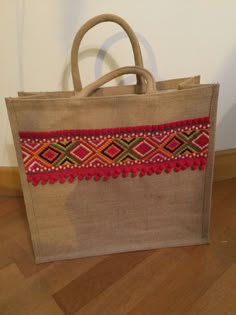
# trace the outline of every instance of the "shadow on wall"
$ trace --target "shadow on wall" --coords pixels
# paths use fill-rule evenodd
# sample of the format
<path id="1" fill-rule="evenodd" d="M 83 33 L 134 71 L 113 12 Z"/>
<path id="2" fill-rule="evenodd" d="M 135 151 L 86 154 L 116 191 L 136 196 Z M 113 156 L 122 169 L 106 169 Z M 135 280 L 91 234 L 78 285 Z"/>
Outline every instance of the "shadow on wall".
<path id="1" fill-rule="evenodd" d="M 109 50 L 114 44 L 127 37 L 126 33 L 122 32 L 119 32 L 110 37 L 101 45 L 100 49 L 94 48 L 87 49 L 79 53 L 79 62 L 88 57 L 95 57 L 95 80 L 103 75 L 102 69 L 105 62 L 111 71 L 116 69 L 120 67 L 118 63 L 108 52 Z M 145 38 L 145 37 L 139 34 L 136 34 L 141 45 L 141 46 L 145 48 L 145 55 L 148 61 L 147 64 L 144 61 L 144 66 L 151 71 L 154 77 L 158 79 L 158 74 L 156 61 L 154 53 L 151 46 Z M 62 90 L 68 90 L 69 88 L 70 68 L 70 64 L 68 64 L 65 69 L 63 74 L 62 85 Z M 117 85 L 132 84 L 135 80 L 135 76 L 130 76 L 123 79 L 117 78 Z"/>
<path id="2" fill-rule="evenodd" d="M 101 76 L 102 74 L 102 64 L 104 61 L 106 56 L 106 52 L 116 43 L 121 40 L 127 38 L 127 34 L 123 32 L 119 32 L 108 38 L 103 44 L 98 52 L 97 59 L 96 57 L 95 72 L 95 77 L 97 78 Z M 141 48 L 145 48 L 145 55 L 147 55 L 148 64 L 147 65 L 144 61 L 144 67 L 150 70 L 154 77 L 158 79 L 158 74 L 156 60 L 153 50 L 151 46 L 144 36 L 140 34 L 136 34 L 137 37 L 139 41 Z M 130 78 L 125 80 L 125 84 L 130 84 L 133 82 L 133 78 L 131 77 L 132 82 L 131 80 L 130 82 Z M 114 70 L 115 68 L 111 69 Z"/>
<path id="3" fill-rule="evenodd" d="M 90 48 L 85 50 L 84 50 L 79 53 L 79 61 L 81 61 L 89 57 L 101 58 L 99 57 L 99 53 L 101 51 L 97 48 Z M 71 66 L 70 62 L 65 68 L 63 73 L 62 84 L 62 89 L 65 90 L 69 90 L 70 88 L 71 67 Z M 104 51 L 104 55 L 106 55 L 106 59 L 105 61 L 106 63 L 109 67 L 111 71 L 114 69 L 119 68 L 119 66 L 116 61 L 109 53 L 105 52 Z M 124 80 L 120 79 L 122 78 L 117 78 L 117 84 L 120 85 L 124 84 Z M 99 76 L 95 75 L 96 79 L 97 78 L 103 75 L 102 74 Z M 82 83 L 83 85 L 83 78 L 81 78 Z"/>
<path id="4" fill-rule="evenodd" d="M 236 86 L 236 56 L 235 51 L 231 55 L 226 64 L 218 76 L 220 84 L 219 105 L 218 110 L 219 116 L 222 111 L 223 113 L 222 118 L 218 119 L 218 122 L 216 132 L 216 150 L 221 150 L 225 149 L 236 148 Z"/>

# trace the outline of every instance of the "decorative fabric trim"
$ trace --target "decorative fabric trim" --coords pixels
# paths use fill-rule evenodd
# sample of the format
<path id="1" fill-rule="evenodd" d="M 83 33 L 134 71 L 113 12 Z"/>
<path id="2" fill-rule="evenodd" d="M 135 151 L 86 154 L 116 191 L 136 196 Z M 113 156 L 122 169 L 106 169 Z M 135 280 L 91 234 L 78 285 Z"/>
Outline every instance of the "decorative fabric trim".
<path id="1" fill-rule="evenodd" d="M 67 130 L 47 132 L 21 132 L 19 133 L 24 165 L 28 181 L 34 185 L 50 183 L 58 182 L 63 183 L 67 180 L 72 183 L 76 178 L 81 180 L 94 178 L 96 180 L 103 178 L 107 180 L 111 177 L 116 178 L 120 175 L 126 177 L 130 174 L 134 177 L 138 175 L 143 176 L 145 175 L 160 174 L 164 171 L 168 173 L 173 169 L 177 172 L 191 167 L 192 170 L 198 169 L 203 170 L 207 162 L 210 124 L 209 117 L 204 117 L 196 119 L 180 121 L 161 125 L 138 126 L 134 127 L 85 130 Z"/>

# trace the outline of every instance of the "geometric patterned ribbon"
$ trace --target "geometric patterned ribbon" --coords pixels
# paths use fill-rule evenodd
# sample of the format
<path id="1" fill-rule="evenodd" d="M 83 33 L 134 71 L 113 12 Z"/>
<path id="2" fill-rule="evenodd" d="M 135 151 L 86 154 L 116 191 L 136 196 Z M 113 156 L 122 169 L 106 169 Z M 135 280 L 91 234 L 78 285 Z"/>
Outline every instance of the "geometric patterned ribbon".
<path id="1" fill-rule="evenodd" d="M 140 126 L 134 127 L 85 130 L 67 130 L 47 132 L 19 132 L 23 161 L 28 181 L 35 185 L 39 183 L 46 184 L 47 182 L 52 183 L 58 181 L 63 184 L 67 180 L 72 183 L 76 178 L 82 179 L 84 178 L 89 179 L 93 177 L 96 181 L 102 178 L 107 180 L 111 177 L 115 178 L 121 175 L 125 177 L 129 175 L 133 176 L 140 175 L 141 177 L 145 175 L 159 174 L 163 171 L 170 172 L 173 168 L 176 172 L 191 167 L 193 170 L 198 169 L 204 169 L 207 162 L 210 124 L 209 117 L 198 118 L 198 119 L 179 121 L 161 125 Z"/>

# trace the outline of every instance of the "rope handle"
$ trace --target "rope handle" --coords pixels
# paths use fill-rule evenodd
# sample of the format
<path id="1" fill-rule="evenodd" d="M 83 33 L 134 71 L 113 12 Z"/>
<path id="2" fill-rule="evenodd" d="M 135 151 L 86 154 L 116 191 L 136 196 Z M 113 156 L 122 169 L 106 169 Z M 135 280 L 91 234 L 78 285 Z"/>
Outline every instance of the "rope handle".
<path id="1" fill-rule="evenodd" d="M 139 43 L 137 38 L 133 30 L 125 20 L 118 16 L 111 14 L 103 14 L 95 17 L 87 21 L 80 29 L 77 33 L 74 39 L 71 51 L 71 68 L 74 90 L 78 91 L 82 90 L 82 86 L 80 73 L 78 63 L 78 54 L 81 42 L 84 36 L 90 29 L 99 24 L 105 22 L 113 22 L 121 26 L 128 36 L 130 40 L 132 47 L 134 55 L 135 65 L 143 68 L 143 62 L 142 55 Z M 137 84 L 145 84 L 145 83 L 140 75 L 137 75 Z"/>
<path id="2" fill-rule="evenodd" d="M 88 85 L 75 95 L 78 97 L 86 97 L 90 95 L 99 88 L 103 85 L 116 78 L 122 75 L 129 74 L 134 74 L 138 75 L 144 79 L 145 79 L 146 83 L 146 90 L 145 94 L 149 95 L 152 94 L 152 95 L 157 93 L 156 89 L 155 80 L 151 73 L 147 70 L 143 68 L 135 66 L 132 66 L 128 67 L 124 67 L 120 68 L 108 73 L 101 77 L 99 79 Z"/>

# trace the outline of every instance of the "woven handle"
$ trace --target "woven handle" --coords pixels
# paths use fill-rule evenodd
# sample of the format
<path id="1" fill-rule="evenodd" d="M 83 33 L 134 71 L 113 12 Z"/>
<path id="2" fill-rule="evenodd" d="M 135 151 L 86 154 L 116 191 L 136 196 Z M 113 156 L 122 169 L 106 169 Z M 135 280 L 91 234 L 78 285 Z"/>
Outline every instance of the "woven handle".
<path id="1" fill-rule="evenodd" d="M 130 40 L 132 47 L 134 55 L 135 63 L 136 66 L 143 67 L 143 63 L 141 51 L 139 43 L 137 38 L 134 32 L 127 22 L 120 17 L 115 15 L 109 14 L 102 14 L 91 19 L 84 24 L 77 33 L 74 39 L 71 52 L 71 68 L 74 90 L 79 92 L 82 88 L 81 79 L 78 64 L 78 54 L 81 42 L 84 36 L 90 29 L 99 24 L 105 22 L 112 22 L 116 23 L 121 26 L 128 36 Z M 144 84 L 143 78 L 137 75 L 137 84 Z"/>
<path id="2" fill-rule="evenodd" d="M 99 79 L 88 85 L 84 88 L 75 96 L 80 97 L 86 97 L 90 95 L 100 87 L 106 83 L 122 75 L 129 74 L 135 74 L 140 76 L 146 80 L 146 93 L 144 94 L 156 94 L 156 91 L 155 80 L 151 73 L 147 70 L 143 68 L 134 66 L 132 67 L 123 67 L 115 70 L 99 78 Z"/>

